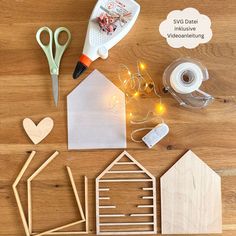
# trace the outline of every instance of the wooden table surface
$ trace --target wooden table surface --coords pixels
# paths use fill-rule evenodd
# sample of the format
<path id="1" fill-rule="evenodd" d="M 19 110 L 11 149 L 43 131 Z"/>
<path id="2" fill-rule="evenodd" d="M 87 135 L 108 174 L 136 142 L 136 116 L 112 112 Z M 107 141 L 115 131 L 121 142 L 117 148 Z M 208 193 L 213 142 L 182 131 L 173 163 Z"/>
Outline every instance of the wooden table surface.
<path id="1" fill-rule="evenodd" d="M 130 132 L 132 128 L 129 124 L 127 129 L 128 145 L 127 151 L 133 156 L 155 176 L 159 183 L 159 177 L 167 170 L 189 149 L 193 151 L 222 177 L 223 217 L 223 235 L 236 235 L 236 113 L 235 106 L 236 84 L 235 79 L 236 65 L 235 61 L 236 51 L 236 1 L 232 0 L 221 1 L 217 0 L 175 0 L 139 0 L 141 7 L 141 13 L 135 26 L 127 37 L 111 50 L 109 58 L 105 61 L 100 59 L 93 63 L 90 69 L 78 80 L 73 80 L 71 75 L 77 60 L 82 50 L 89 17 L 96 0 L 42 0 L 38 1 L 28 0 L 0 0 L 0 7 L 0 190 L 0 236 L 18 236 L 25 235 L 11 186 L 18 173 L 32 150 L 37 150 L 36 157 L 25 174 L 19 188 L 26 211 L 26 196 L 25 179 L 55 150 L 60 151 L 60 155 L 33 181 L 33 230 L 37 232 L 78 220 L 78 214 L 64 166 L 69 165 L 73 172 L 80 192 L 85 174 L 89 179 L 89 223 L 90 235 L 95 235 L 95 199 L 94 182 L 95 178 L 122 150 L 67 151 L 66 98 L 67 94 L 80 83 L 80 81 L 94 69 L 98 69 L 117 85 L 117 67 L 120 62 L 134 68 L 136 60 L 141 59 L 147 63 L 148 70 L 158 87 L 162 87 L 161 79 L 164 69 L 174 60 L 183 56 L 188 56 L 198 59 L 207 66 L 211 79 L 208 83 L 209 92 L 215 96 L 215 102 L 206 109 L 200 110 L 188 110 L 180 107 L 174 99 L 168 94 L 162 94 L 163 100 L 167 107 L 164 117 L 170 128 L 170 134 L 150 151 L 142 144 L 133 143 L 130 139 Z M 182 48 L 174 49 L 168 46 L 164 38 L 160 36 L 158 29 L 160 22 L 165 19 L 168 13 L 175 9 L 183 9 L 190 6 L 197 8 L 200 12 L 209 16 L 212 21 L 213 37 L 211 41 L 192 50 Z M 60 26 L 65 26 L 70 29 L 73 39 L 62 60 L 60 78 L 60 99 L 58 108 L 54 107 L 51 91 L 51 83 L 46 58 L 36 42 L 35 35 L 38 28 L 45 25 L 49 26 L 54 29 Z M 25 117 L 29 117 L 38 123 L 45 116 L 53 117 L 55 123 L 55 127 L 49 136 L 41 143 L 37 145 L 33 145 L 26 135 L 22 127 L 22 122 Z M 158 185 L 158 232 L 160 233 L 160 197 Z"/>

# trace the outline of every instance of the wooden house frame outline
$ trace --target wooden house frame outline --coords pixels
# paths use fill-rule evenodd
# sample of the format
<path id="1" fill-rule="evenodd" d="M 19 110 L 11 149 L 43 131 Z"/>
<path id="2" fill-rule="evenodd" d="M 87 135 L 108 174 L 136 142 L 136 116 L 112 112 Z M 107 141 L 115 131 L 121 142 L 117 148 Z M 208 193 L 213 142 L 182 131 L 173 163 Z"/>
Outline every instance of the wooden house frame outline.
<path id="1" fill-rule="evenodd" d="M 96 231 L 97 235 L 120 235 L 143 234 L 157 234 L 157 220 L 156 197 L 156 178 L 146 169 L 129 154 L 128 152 L 124 151 L 97 177 L 95 181 L 96 195 Z M 153 199 L 153 205 L 137 205 L 137 208 L 153 208 L 153 214 L 130 214 L 130 216 L 153 216 L 153 222 L 147 222 L 119 223 L 112 223 L 100 224 L 100 217 L 120 217 L 125 216 L 121 214 L 117 214 L 101 215 L 99 209 L 104 208 L 116 208 L 113 205 L 109 206 L 100 206 L 99 201 L 100 200 L 99 193 L 101 191 L 109 191 L 109 188 L 100 188 L 98 183 L 105 182 L 146 182 L 144 181 L 152 182 L 152 188 L 142 188 L 142 190 L 147 191 L 152 191 L 152 196 L 142 197 L 144 199 Z M 153 230 L 147 231 L 128 231 L 124 232 L 120 231 L 101 231 L 99 227 L 103 225 L 107 225 L 111 226 L 118 225 L 153 225 Z M 147 175 L 150 179 L 142 179 L 138 178 L 130 179 L 114 179 L 100 180 L 106 173 L 121 173 L 119 174 L 126 173 L 143 173 Z M 127 163 L 131 165 L 137 165 L 141 170 L 133 171 L 108 171 L 115 165 L 127 165 Z M 125 155 L 131 162 L 119 162 Z"/>

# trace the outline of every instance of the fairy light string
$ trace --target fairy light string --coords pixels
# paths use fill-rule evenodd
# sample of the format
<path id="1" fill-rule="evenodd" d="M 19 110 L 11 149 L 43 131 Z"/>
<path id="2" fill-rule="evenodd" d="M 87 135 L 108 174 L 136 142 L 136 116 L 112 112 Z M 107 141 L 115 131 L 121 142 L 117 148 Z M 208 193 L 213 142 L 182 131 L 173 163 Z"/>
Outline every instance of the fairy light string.
<path id="1" fill-rule="evenodd" d="M 135 120 L 134 117 L 133 112 L 129 112 L 129 118 L 131 124 L 139 125 L 154 121 L 156 122 L 161 119 L 161 122 L 164 122 L 162 116 L 166 110 L 165 106 L 162 102 L 162 99 L 160 94 L 157 90 L 156 86 L 152 78 L 146 69 L 146 65 L 138 60 L 137 62 L 137 69 L 136 73 L 132 73 L 126 65 L 122 64 L 119 66 L 119 70 L 118 77 L 121 84 L 122 89 L 125 94 L 126 98 L 126 103 L 129 104 L 135 99 L 142 95 L 147 95 L 153 92 L 155 96 L 158 101 L 153 109 L 154 110 L 149 110 L 143 118 L 139 120 Z M 132 131 L 131 136 L 132 141 L 137 142 L 143 142 L 140 140 L 136 140 L 133 135 L 141 131 L 153 129 L 155 127 L 144 127 Z"/>

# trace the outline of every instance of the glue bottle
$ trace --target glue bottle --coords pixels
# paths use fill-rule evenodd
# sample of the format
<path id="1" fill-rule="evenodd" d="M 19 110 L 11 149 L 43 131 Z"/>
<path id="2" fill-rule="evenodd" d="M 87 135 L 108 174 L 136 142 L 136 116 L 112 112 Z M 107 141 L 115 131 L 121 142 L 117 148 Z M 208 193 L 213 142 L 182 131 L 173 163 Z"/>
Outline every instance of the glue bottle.
<path id="1" fill-rule="evenodd" d="M 98 0 L 90 18 L 86 37 L 82 55 L 79 60 L 74 71 L 73 76 L 74 79 L 78 78 L 90 65 L 93 61 L 100 57 L 105 60 L 108 56 L 108 50 L 116 44 L 130 31 L 136 20 L 139 14 L 140 10 L 140 5 L 136 1 L 132 0 Z"/>

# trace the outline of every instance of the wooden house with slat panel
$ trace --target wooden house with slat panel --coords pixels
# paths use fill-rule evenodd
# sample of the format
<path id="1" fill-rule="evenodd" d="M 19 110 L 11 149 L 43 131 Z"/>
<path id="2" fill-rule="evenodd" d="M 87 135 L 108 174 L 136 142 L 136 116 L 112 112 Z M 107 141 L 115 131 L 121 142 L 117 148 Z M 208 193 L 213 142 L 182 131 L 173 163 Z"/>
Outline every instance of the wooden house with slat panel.
<path id="1" fill-rule="evenodd" d="M 148 171 L 129 154 L 124 150 L 96 179 L 96 230 L 98 235 L 116 235 L 139 234 L 155 234 L 157 231 L 156 208 L 156 178 Z M 130 204 L 130 199 L 132 199 L 132 204 Z"/>

